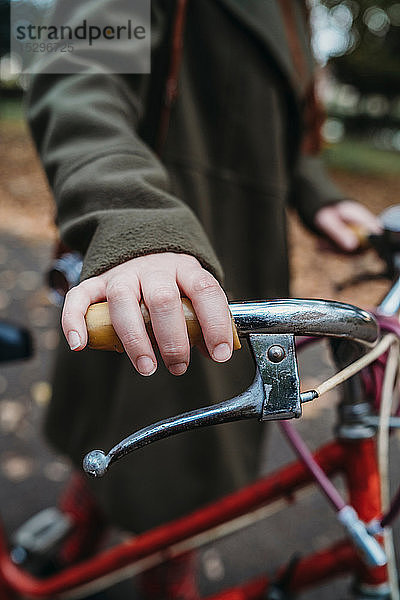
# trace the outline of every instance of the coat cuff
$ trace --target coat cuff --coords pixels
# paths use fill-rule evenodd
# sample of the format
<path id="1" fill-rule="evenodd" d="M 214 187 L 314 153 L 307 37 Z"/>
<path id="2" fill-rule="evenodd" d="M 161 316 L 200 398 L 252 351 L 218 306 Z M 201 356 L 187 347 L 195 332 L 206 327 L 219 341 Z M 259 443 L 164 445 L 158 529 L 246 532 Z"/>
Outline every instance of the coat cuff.
<path id="1" fill-rule="evenodd" d="M 302 220 L 306 226 L 315 232 L 318 232 L 314 223 L 316 213 L 323 207 L 334 204 L 346 199 L 344 195 L 331 180 L 325 169 L 321 157 L 315 156 L 303 155 L 300 159 L 293 182 L 291 197 L 290 202 L 297 210 Z"/>
<path id="2" fill-rule="evenodd" d="M 82 274 L 82 280 L 98 275 L 122 263 L 137 257 L 150 254 L 166 252 L 184 253 L 196 257 L 204 268 L 210 271 L 221 283 L 223 279 L 222 269 L 200 225 L 191 212 L 184 208 L 171 209 L 168 215 L 160 215 L 160 211 L 155 210 L 138 211 L 134 209 L 130 210 L 113 211 L 112 215 L 103 214 L 91 216 L 92 223 L 87 223 L 90 229 L 95 229 L 94 233 L 84 258 Z"/>
<path id="3" fill-rule="evenodd" d="M 198 219 L 191 209 L 170 192 L 166 173 L 159 163 L 121 152 L 113 155 L 100 156 L 74 170 L 57 185 L 55 191 L 59 206 L 58 218 L 62 240 L 70 247 L 80 251 L 84 256 L 82 279 L 98 275 L 120 264 L 136 257 L 154 253 L 168 252 L 185 253 L 193 256 L 222 283 L 223 277 L 222 268 Z"/>

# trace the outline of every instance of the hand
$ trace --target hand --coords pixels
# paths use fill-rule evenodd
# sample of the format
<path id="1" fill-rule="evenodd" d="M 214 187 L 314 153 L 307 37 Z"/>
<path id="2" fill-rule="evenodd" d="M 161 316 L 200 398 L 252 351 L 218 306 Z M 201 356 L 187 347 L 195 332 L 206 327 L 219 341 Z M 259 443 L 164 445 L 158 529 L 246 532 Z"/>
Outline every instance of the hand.
<path id="1" fill-rule="evenodd" d="M 190 358 L 190 347 L 180 298 L 182 294 L 190 299 L 198 318 L 209 354 L 216 362 L 225 362 L 232 355 L 233 341 L 231 318 L 225 294 L 217 281 L 193 256 L 171 253 L 161 253 L 139 257 L 119 265 L 100 275 L 84 281 L 69 291 L 66 297 L 62 317 L 62 328 L 72 350 L 81 350 L 87 345 L 87 332 L 84 317 L 90 304 L 107 299 L 113 326 L 138 373 L 147 376 L 153 374 L 157 367 L 157 360 L 143 321 L 139 303 L 143 299 L 149 311 L 155 338 L 165 364 L 172 374 L 181 375 L 186 371 Z"/>
<path id="2" fill-rule="evenodd" d="M 361 244 L 355 232 L 348 225 L 353 225 L 357 226 L 368 233 L 374 233 L 378 234 L 382 232 L 382 228 L 378 218 L 371 213 L 368 209 L 359 203 L 354 201 L 341 201 L 336 204 L 330 205 L 322 208 L 316 213 L 314 221 L 315 226 L 341 249 L 347 252 L 351 252 L 357 250 Z"/>

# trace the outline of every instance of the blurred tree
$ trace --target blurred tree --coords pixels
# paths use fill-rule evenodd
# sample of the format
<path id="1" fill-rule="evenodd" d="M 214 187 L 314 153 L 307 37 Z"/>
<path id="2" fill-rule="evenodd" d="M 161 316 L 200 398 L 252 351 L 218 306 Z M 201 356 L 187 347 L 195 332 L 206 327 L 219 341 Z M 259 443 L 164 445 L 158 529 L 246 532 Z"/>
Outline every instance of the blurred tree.
<path id="1" fill-rule="evenodd" d="M 0 57 L 5 54 L 9 52 L 9 41 L 10 19 L 10 5 L 9 0 L 0 0 Z"/>
<path id="2" fill-rule="evenodd" d="M 380 93 L 390 98 L 400 94 L 400 2 L 395 0 L 320 0 L 320 3 L 329 9 L 329 13 L 338 28 L 343 27 L 347 33 L 347 49 L 341 54 L 330 58 L 330 63 L 336 76 L 340 81 L 354 85 L 362 93 Z"/>

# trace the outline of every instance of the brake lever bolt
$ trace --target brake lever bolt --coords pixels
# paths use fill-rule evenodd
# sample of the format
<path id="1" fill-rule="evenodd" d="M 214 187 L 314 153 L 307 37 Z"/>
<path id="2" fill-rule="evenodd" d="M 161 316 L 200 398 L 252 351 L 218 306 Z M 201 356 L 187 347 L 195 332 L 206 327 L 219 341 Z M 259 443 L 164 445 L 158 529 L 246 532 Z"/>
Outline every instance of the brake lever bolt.
<path id="1" fill-rule="evenodd" d="M 274 363 L 278 363 L 282 361 L 285 357 L 286 355 L 284 349 L 279 345 L 273 345 L 268 349 L 267 354 L 267 356 L 270 361 Z"/>
<path id="2" fill-rule="evenodd" d="M 312 401 L 320 396 L 316 390 L 308 390 L 310 391 L 302 392 L 300 395 L 300 399 L 302 404 L 305 403 Z"/>

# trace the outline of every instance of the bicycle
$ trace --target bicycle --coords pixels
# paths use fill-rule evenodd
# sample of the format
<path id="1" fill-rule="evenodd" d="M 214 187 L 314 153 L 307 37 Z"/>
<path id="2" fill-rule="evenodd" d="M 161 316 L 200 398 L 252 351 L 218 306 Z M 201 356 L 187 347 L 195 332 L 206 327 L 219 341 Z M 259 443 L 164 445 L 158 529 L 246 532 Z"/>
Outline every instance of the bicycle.
<path id="1" fill-rule="evenodd" d="M 5 536 L 0 533 L 0 600 L 10 600 L 21 596 L 33 598 L 78 598 L 107 587 L 165 560 L 166 553 L 171 557 L 198 547 L 207 541 L 237 530 L 246 514 L 246 522 L 262 518 L 268 505 L 280 498 L 293 497 L 298 490 L 314 483 L 321 488 L 347 532 L 348 538 L 326 549 L 291 562 L 270 578 L 263 576 L 212 596 L 208 600 L 282 599 L 342 573 L 352 573 L 356 579 L 354 593 L 356 598 L 396 598 L 398 593 L 388 526 L 400 510 L 400 489 L 389 507 L 386 487 L 381 485 L 382 457 L 386 448 L 389 428 L 400 426 L 398 414 L 392 416 L 390 408 L 396 378 L 399 355 L 400 325 L 393 316 L 400 307 L 400 251 L 399 234 L 393 229 L 393 219 L 388 217 L 384 236 L 370 240 L 386 260 L 390 276 L 397 279 L 374 315 L 351 305 L 317 300 L 283 300 L 231 304 L 230 308 L 238 333 L 249 342 L 256 364 L 256 376 L 250 388 L 236 398 L 151 425 L 117 444 L 107 455 L 101 451 L 93 451 L 84 460 L 85 471 L 101 477 L 112 464 L 134 450 L 158 439 L 196 427 L 245 418 L 280 421 L 280 427 L 298 454 L 298 460 L 240 490 L 186 516 L 151 530 L 64 571 L 44 579 L 33 577 L 11 559 Z M 288 421 L 301 415 L 302 405 L 319 397 L 339 383 L 344 383 L 343 399 L 340 405 L 336 439 L 320 448 L 312 455 Z M 311 391 L 301 392 L 295 352 L 323 337 L 335 338 L 334 354 L 340 372 Z M 107 308 L 104 304 L 91 310 L 91 315 L 101 312 L 101 327 L 93 329 L 89 314 L 88 323 L 92 347 L 118 348 L 119 344 L 107 319 Z M 328 477 L 343 472 L 350 500 L 346 503 Z M 379 439 L 381 462 L 379 466 L 376 451 L 376 430 L 380 422 Z M 187 316 L 192 326 L 197 327 L 193 317 Z M 380 408 L 381 419 L 372 412 Z M 295 335 L 301 336 L 295 344 Z"/>

